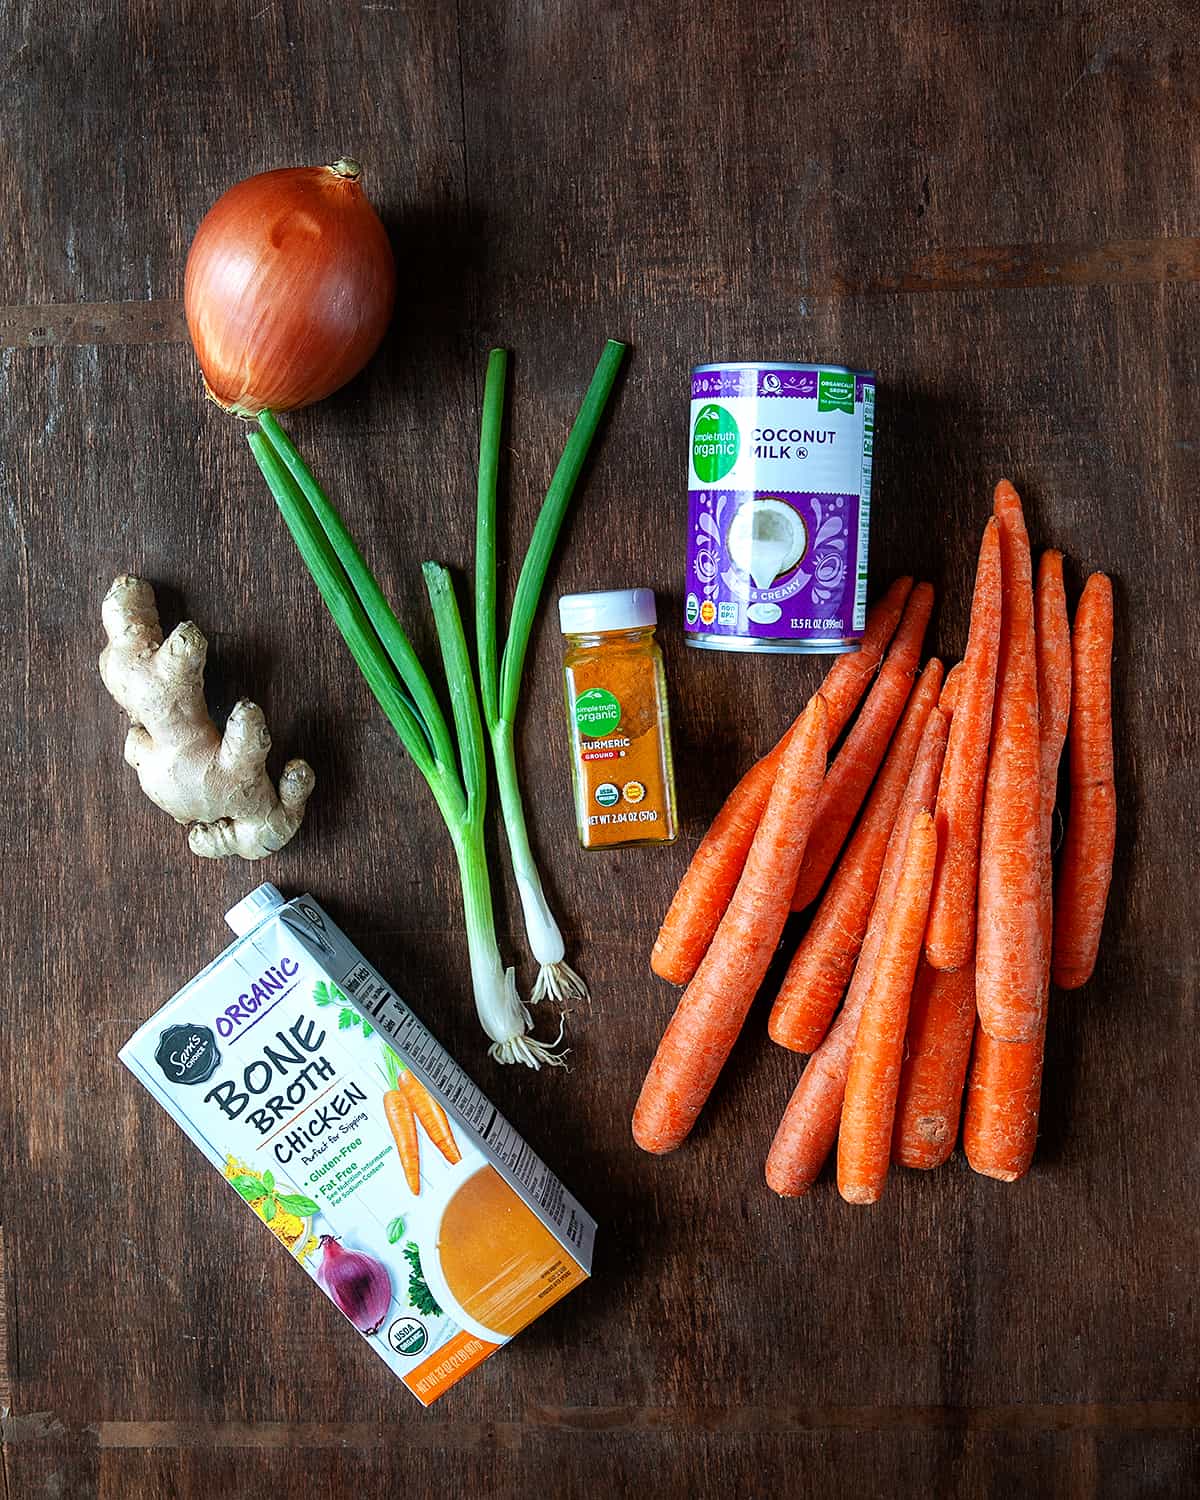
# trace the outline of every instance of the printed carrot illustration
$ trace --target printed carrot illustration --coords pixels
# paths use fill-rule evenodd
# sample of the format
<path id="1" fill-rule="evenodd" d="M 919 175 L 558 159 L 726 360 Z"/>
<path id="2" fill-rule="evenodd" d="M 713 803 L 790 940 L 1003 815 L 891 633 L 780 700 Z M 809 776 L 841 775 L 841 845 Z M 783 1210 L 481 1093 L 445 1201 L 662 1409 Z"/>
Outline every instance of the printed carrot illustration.
<path id="1" fill-rule="evenodd" d="M 994 509 L 1000 524 L 1002 611 L 992 745 L 985 786 L 978 888 L 976 986 L 978 1012 L 984 1031 L 1003 1041 L 1032 1041 L 1042 1021 L 1045 957 L 1042 905 L 1046 875 L 1042 856 L 1043 824 L 1040 802 L 1040 749 L 1031 558 L 1020 499 L 1010 482 L 1002 479 L 996 487 Z"/>
<path id="2" fill-rule="evenodd" d="M 993 715 L 993 705 L 1001 620 L 1002 581 L 999 523 L 993 516 L 985 528 L 978 561 L 965 659 L 951 675 L 958 679 L 951 693 L 953 707 L 946 757 L 935 811 L 940 847 L 924 951 L 930 964 L 939 969 L 961 969 L 973 955 L 975 944 L 980 835 Z"/>
<path id="3" fill-rule="evenodd" d="M 1044 945 L 1043 1014 L 1037 1035 L 1028 1042 L 1007 1042 L 991 1037 L 977 1025 L 963 1131 L 964 1151 L 973 1170 L 1006 1182 L 1023 1177 L 1032 1162 L 1037 1136 L 1048 1002 L 1052 902 L 1050 837 L 1060 758 L 1068 728 L 1072 694 L 1071 642 L 1063 583 L 1061 553 L 1049 551 L 1040 560 L 1035 593 L 1037 675 L 1040 710 L 1040 784 L 1044 879 L 1040 912 Z"/>
<path id="4" fill-rule="evenodd" d="M 410 1070 L 404 1069 L 399 1076 L 397 1087 L 407 1100 L 416 1118 L 423 1127 L 430 1140 L 451 1165 L 461 1162 L 461 1155 L 445 1112 L 420 1081 Z"/>
<path id="5" fill-rule="evenodd" d="M 414 1195 L 419 1195 L 421 1187 L 417 1122 L 422 1125 L 430 1139 L 449 1163 L 454 1164 L 462 1159 L 445 1112 L 389 1046 L 384 1048 L 384 1072 L 387 1088 L 384 1098 L 385 1114 L 397 1146 L 407 1183 Z"/>
<path id="6" fill-rule="evenodd" d="M 419 1195 L 421 1187 L 419 1159 L 419 1148 L 416 1121 L 411 1105 L 397 1087 L 393 1086 L 384 1096 L 385 1115 L 396 1145 L 407 1184 L 414 1196 Z"/>
<path id="7" fill-rule="evenodd" d="M 862 1010 L 874 974 L 877 955 L 889 914 L 895 901 L 910 830 L 917 814 L 933 805 L 947 741 L 947 720 L 939 709 L 930 711 L 917 755 L 889 841 L 867 931 L 842 1011 L 806 1066 L 784 1112 L 766 1161 L 766 1181 L 781 1196 L 798 1196 L 807 1192 L 821 1171 L 837 1135 L 849 1067 Z"/>
<path id="8" fill-rule="evenodd" d="M 769 1030 L 772 1039 L 794 1051 L 812 1052 L 821 1040 L 846 989 L 867 928 L 891 831 L 917 754 L 925 724 L 939 697 L 943 665 L 935 658 L 928 663 L 909 702 L 859 824 L 814 917 L 791 962 L 771 1012 Z"/>
<path id="9" fill-rule="evenodd" d="M 879 948 L 870 989 L 863 1007 L 847 1079 L 839 1133 L 837 1167 L 838 1187 L 843 1198 L 852 1203 L 874 1203 L 881 1197 L 889 1167 L 895 1111 L 910 998 L 922 948 L 937 849 L 937 836 L 932 814 L 924 810 L 913 820 L 896 895 Z"/>
<path id="10" fill-rule="evenodd" d="M 789 740 L 799 720 L 799 716 L 772 751 L 758 761 L 738 782 L 699 845 L 664 918 L 653 949 L 650 967 L 662 978 L 679 985 L 692 980 L 732 896 Z M 894 634 L 914 582 L 910 577 L 896 579 L 883 598 L 870 609 L 859 650 L 836 658 L 818 692 L 825 700 L 830 742 L 837 737 L 867 689 Z"/>
<path id="11" fill-rule="evenodd" d="M 931 584 L 919 583 L 913 590 L 880 671 L 847 738 L 827 772 L 821 790 L 813 826 L 793 898 L 792 910 L 801 910 L 811 904 L 822 888 L 888 749 L 891 737 L 909 696 L 918 671 L 922 643 L 932 611 L 934 596 Z"/>
<path id="12" fill-rule="evenodd" d="M 1111 880 L 1116 831 L 1116 808 L 1113 764 L 1111 674 L 1113 627 L 1113 597 L 1111 581 L 1102 573 L 1093 573 L 1086 582 L 1076 614 L 1073 651 L 1074 693 L 1071 716 L 1069 762 L 1070 804 L 1054 916 L 1054 980 L 1061 989 L 1075 989 L 1088 982 L 1095 965 Z"/>
<path id="13" fill-rule="evenodd" d="M 732 899 L 698 971 L 677 1006 L 646 1077 L 633 1117 L 633 1135 L 641 1149 L 659 1153 L 679 1147 L 693 1126 L 738 1035 L 776 949 L 790 909 L 790 899 L 808 835 L 827 756 L 827 713 L 822 696 L 812 698 L 787 748 Z"/>

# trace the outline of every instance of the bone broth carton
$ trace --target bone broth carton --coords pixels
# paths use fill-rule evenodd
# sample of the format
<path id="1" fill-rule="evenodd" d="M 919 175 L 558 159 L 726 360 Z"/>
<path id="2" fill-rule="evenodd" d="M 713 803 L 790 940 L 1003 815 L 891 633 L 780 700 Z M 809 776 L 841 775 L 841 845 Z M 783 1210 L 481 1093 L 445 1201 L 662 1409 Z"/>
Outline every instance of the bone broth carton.
<path id="1" fill-rule="evenodd" d="M 119 1057 L 416 1397 L 426 1406 L 590 1274 L 596 1224 L 310 895 L 286 902 L 272 885 L 262 885 L 227 915 L 239 939 L 167 1003 L 122 1049 Z"/>

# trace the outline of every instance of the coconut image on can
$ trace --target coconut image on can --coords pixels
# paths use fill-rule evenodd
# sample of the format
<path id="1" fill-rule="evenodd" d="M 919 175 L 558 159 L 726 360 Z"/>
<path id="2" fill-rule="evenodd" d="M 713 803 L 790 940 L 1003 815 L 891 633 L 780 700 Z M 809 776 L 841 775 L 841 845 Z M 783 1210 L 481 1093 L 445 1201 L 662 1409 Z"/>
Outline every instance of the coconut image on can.
<path id="1" fill-rule="evenodd" d="M 875 397 L 875 375 L 834 365 L 729 363 L 697 366 L 692 372 L 685 625 L 687 644 L 710 649 L 773 652 L 835 653 L 856 649 L 865 624 L 870 496 Z"/>

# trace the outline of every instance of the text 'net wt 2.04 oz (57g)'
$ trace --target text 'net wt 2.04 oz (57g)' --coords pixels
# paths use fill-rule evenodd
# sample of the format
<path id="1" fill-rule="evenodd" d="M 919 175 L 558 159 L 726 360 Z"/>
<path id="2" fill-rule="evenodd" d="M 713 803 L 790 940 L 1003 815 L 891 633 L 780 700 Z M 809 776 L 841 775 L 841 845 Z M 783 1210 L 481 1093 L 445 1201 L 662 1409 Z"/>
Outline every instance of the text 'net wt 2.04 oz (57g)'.
<path id="1" fill-rule="evenodd" d="M 274 886 L 263 885 L 227 914 L 238 939 L 150 1019 L 119 1052 L 122 1060 L 416 1397 L 426 1405 L 590 1275 L 596 1224 L 310 895 L 286 902 Z"/>

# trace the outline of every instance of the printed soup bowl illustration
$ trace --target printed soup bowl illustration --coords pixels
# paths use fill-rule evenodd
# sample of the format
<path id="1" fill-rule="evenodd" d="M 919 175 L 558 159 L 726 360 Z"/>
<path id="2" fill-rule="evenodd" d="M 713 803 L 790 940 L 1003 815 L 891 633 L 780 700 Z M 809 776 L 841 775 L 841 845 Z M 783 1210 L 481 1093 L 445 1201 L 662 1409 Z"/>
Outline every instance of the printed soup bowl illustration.
<path id="1" fill-rule="evenodd" d="M 582 1271 L 549 1230 L 493 1167 L 472 1154 L 450 1172 L 421 1212 L 422 1269 L 430 1289 L 448 1315 L 469 1332 L 496 1344 L 512 1337 L 585 1277 Z"/>

